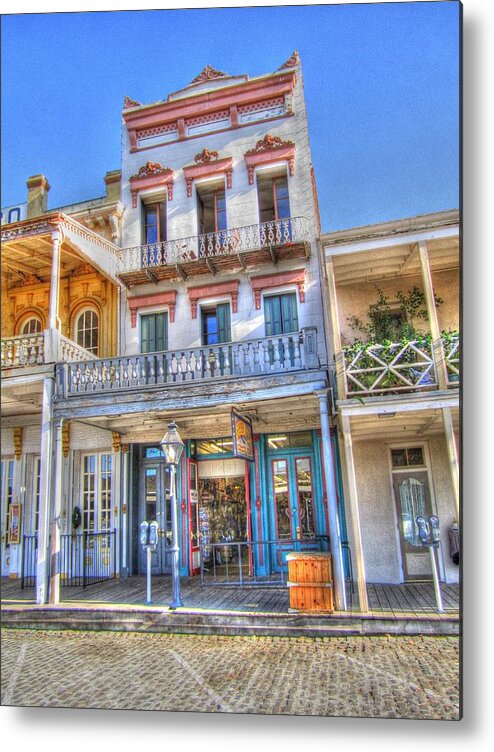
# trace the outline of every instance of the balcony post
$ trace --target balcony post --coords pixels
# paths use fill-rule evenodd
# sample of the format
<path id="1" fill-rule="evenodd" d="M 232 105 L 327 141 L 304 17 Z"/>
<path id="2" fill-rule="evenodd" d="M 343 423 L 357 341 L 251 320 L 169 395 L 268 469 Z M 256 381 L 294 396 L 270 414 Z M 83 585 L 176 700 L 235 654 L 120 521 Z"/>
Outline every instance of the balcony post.
<path id="1" fill-rule="evenodd" d="M 458 522 L 460 518 L 460 502 L 459 479 L 459 467 L 456 444 L 453 427 L 452 417 L 450 408 L 442 408 L 442 414 L 447 448 L 449 461 L 451 479 L 455 504 L 456 516 Z"/>
<path id="2" fill-rule="evenodd" d="M 329 304 L 333 344 L 335 353 L 336 371 L 336 379 L 338 398 L 343 400 L 346 396 L 345 361 L 341 343 L 338 308 L 337 303 L 336 284 L 332 257 L 328 257 L 326 261 L 327 275 L 329 291 Z"/>
<path id="3" fill-rule="evenodd" d="M 50 288 L 49 316 L 48 325 L 51 330 L 60 329 L 60 321 L 58 317 L 59 297 L 61 247 L 63 239 L 63 232 L 58 228 L 52 232 L 51 236 L 53 245 Z"/>
<path id="4" fill-rule="evenodd" d="M 40 456 L 41 460 L 40 481 L 38 543 L 36 569 L 36 604 L 48 603 L 49 566 L 50 503 L 52 483 L 53 457 L 52 408 L 54 381 L 52 377 L 46 377 L 43 382 L 41 429 L 41 443 Z"/>
<path id="5" fill-rule="evenodd" d="M 306 327 L 302 329 L 304 357 L 304 364 L 305 368 L 318 368 L 320 364 L 317 349 L 317 331 L 316 327 Z"/>
<path id="6" fill-rule="evenodd" d="M 369 612 L 366 584 L 366 578 L 359 512 L 357 487 L 354 460 L 350 421 L 349 417 L 342 415 L 341 422 L 343 433 L 346 470 L 348 485 L 348 497 L 352 522 L 352 527 L 356 560 L 359 602 L 361 612 Z"/>
<path id="7" fill-rule="evenodd" d="M 62 436 L 63 420 L 59 420 L 54 427 L 54 436 L 55 444 L 53 478 L 53 504 L 52 517 L 50 523 L 50 576 L 49 603 L 56 606 L 60 601 L 61 550 L 61 541 L 60 534 L 62 510 L 63 462 L 63 443 Z"/>
<path id="8" fill-rule="evenodd" d="M 325 470 L 324 474 L 325 482 L 325 490 L 328 502 L 330 548 L 331 552 L 336 606 L 338 610 L 346 610 L 347 606 L 340 530 L 337 503 L 337 497 L 335 483 L 335 472 L 331 444 L 328 405 L 328 390 L 323 390 L 316 393 L 319 401 L 322 447 Z"/>
<path id="9" fill-rule="evenodd" d="M 429 323 L 432 337 L 432 350 L 437 372 L 438 384 L 440 389 L 446 389 L 448 381 L 444 350 L 439 327 L 430 268 L 426 241 L 419 241 L 419 254 L 425 298 L 426 302 Z"/>

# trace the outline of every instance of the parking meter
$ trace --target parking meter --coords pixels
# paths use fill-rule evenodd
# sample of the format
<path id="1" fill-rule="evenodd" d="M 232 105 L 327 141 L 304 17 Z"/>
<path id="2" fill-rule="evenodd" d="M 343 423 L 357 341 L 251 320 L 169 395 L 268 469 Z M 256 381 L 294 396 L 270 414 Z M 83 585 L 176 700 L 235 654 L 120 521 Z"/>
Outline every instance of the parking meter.
<path id="1" fill-rule="evenodd" d="M 432 539 L 435 544 L 439 543 L 440 539 L 439 520 L 437 516 L 433 515 L 429 517 L 429 519 L 431 530 Z"/>
<path id="2" fill-rule="evenodd" d="M 429 534 L 428 525 L 426 519 L 422 516 L 416 516 L 416 522 L 418 529 L 418 533 L 420 541 L 424 545 L 428 545 L 429 541 Z"/>
<path id="3" fill-rule="evenodd" d="M 149 524 L 149 534 L 148 545 L 155 551 L 158 541 L 158 536 L 159 526 L 157 521 L 151 521 Z"/>
<path id="4" fill-rule="evenodd" d="M 150 524 L 146 521 L 142 521 L 140 525 L 140 542 L 143 547 L 148 546 L 149 525 Z"/>

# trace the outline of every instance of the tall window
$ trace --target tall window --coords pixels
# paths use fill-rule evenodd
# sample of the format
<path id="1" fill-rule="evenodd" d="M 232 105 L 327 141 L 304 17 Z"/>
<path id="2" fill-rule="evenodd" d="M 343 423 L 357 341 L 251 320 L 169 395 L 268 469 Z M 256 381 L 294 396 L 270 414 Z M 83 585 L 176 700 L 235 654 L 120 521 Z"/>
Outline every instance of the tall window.
<path id="1" fill-rule="evenodd" d="M 98 354 L 99 346 L 99 317 L 95 310 L 91 309 L 85 309 L 78 317 L 76 321 L 75 332 L 75 339 L 77 344 L 96 355 Z"/>
<path id="2" fill-rule="evenodd" d="M 213 232 L 219 232 L 227 229 L 226 204 L 224 188 L 208 189 L 198 187 L 197 191 L 199 224 L 199 234 L 205 234 Z"/>
<path id="3" fill-rule="evenodd" d="M 112 454 L 89 454 L 82 457 L 82 501 L 83 528 L 84 532 L 101 532 L 109 530 L 111 525 L 112 481 Z"/>
<path id="4" fill-rule="evenodd" d="M 143 230 L 143 234 L 142 243 L 149 244 L 166 241 L 166 205 L 164 200 L 155 203 L 143 204 L 142 206 L 143 220 L 142 224 Z"/>
<path id="5" fill-rule="evenodd" d="M 230 305 L 227 303 L 221 304 L 214 307 L 201 309 L 202 331 L 202 345 L 212 345 L 231 341 L 231 332 Z"/>
<path id="6" fill-rule="evenodd" d="M 259 206 L 260 222 L 262 223 L 291 217 L 289 201 L 288 184 L 286 175 L 279 177 L 263 177 L 262 175 L 257 177 L 257 185 Z"/>
<path id="7" fill-rule="evenodd" d="M 166 311 L 140 316 L 141 353 L 147 353 L 164 351 L 168 348 L 167 315 Z"/>
<path id="8" fill-rule="evenodd" d="M 1 505 L 2 509 L 2 523 L 1 536 L 2 542 L 5 542 L 5 546 L 8 547 L 7 536 L 9 516 L 10 506 L 13 500 L 14 460 L 2 460 L 0 466 Z"/>
<path id="9" fill-rule="evenodd" d="M 291 333 L 298 331 L 298 321 L 296 297 L 296 293 L 287 293 L 283 294 L 264 297 L 265 327 L 267 336 Z"/>
<path id="10" fill-rule="evenodd" d="M 23 335 L 27 335 L 41 332 L 42 325 L 40 320 L 36 317 L 30 318 L 23 324 L 21 334 Z"/>

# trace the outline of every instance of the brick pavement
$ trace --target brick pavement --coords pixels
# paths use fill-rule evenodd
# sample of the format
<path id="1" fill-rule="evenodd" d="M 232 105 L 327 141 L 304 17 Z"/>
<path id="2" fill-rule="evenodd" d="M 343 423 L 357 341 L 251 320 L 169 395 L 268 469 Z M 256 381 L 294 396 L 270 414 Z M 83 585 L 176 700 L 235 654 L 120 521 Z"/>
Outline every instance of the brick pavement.
<path id="1" fill-rule="evenodd" d="M 2 649 L 1 686 L 3 705 L 215 712 L 425 719 L 459 719 L 459 640 L 455 637 L 406 636 L 380 637 L 295 638 L 88 632 L 69 632 L 3 629 L 1 636 Z"/>

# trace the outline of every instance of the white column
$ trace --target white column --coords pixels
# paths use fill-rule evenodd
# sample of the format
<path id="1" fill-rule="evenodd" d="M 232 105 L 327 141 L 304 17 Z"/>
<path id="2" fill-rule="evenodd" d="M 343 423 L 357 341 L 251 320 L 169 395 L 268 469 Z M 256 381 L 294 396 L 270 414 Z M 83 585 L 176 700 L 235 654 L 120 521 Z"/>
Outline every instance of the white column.
<path id="1" fill-rule="evenodd" d="M 48 377 L 43 382 L 41 432 L 41 446 L 40 455 L 41 459 L 40 476 L 39 519 L 38 542 L 36 572 L 36 602 L 41 605 L 48 602 L 49 569 L 49 542 L 50 508 L 52 474 L 53 454 L 53 443 L 51 417 L 54 382 L 53 378 Z"/>
<path id="2" fill-rule="evenodd" d="M 341 416 L 341 421 L 343 432 L 346 469 L 347 475 L 350 511 L 352 523 L 352 528 L 356 561 L 357 577 L 360 609 L 363 613 L 369 611 L 366 584 L 366 579 L 359 513 L 357 489 L 350 424 L 350 419 L 346 416 Z"/>
<path id="3" fill-rule="evenodd" d="M 437 372 L 439 389 L 447 389 L 447 371 L 438 320 L 431 274 L 426 241 L 419 241 L 419 255 L 421 267 L 423 284 L 430 329 L 432 337 L 432 346 Z"/>
<path id="4" fill-rule="evenodd" d="M 61 246 L 63 238 L 63 232 L 58 228 L 52 232 L 51 236 L 53 244 L 50 290 L 49 315 L 48 327 L 53 330 L 58 329 L 60 323 L 58 318 L 59 296 L 60 270 Z"/>
<path id="5" fill-rule="evenodd" d="M 121 574 L 126 577 L 128 573 L 129 566 L 128 561 L 128 474 L 129 456 L 128 445 L 122 445 L 122 475 L 121 484 L 122 482 L 121 505 Z"/>
<path id="6" fill-rule="evenodd" d="M 337 303 L 336 284 L 334 272 L 333 261 L 330 256 L 326 262 L 329 292 L 329 303 L 333 343 L 335 352 L 336 372 L 336 379 L 338 395 L 338 399 L 345 399 L 346 395 L 346 390 L 345 367 L 340 334 L 339 321 L 339 316 Z"/>
<path id="7" fill-rule="evenodd" d="M 451 412 L 451 408 L 443 408 L 442 412 L 449 462 L 451 479 L 453 490 L 456 514 L 456 521 L 460 522 L 460 495 L 459 472 L 459 466 L 455 439 Z"/>
<path id="8" fill-rule="evenodd" d="M 327 390 L 316 393 L 319 401 L 321 432 L 324 465 L 325 489 L 328 503 L 330 547 L 332 558 L 333 578 L 336 609 L 341 610 L 346 610 L 346 595 L 340 531 L 337 503 L 337 497 L 335 483 L 335 472 L 331 447 L 331 443 L 329 419 Z"/>
<path id="9" fill-rule="evenodd" d="M 63 466 L 62 437 L 62 420 L 59 420 L 54 428 L 55 448 L 53 480 L 53 506 L 52 517 L 50 523 L 51 538 L 50 543 L 50 579 L 49 600 L 50 604 L 59 604 L 60 598 L 61 543 L 60 534 L 62 509 L 62 494 L 63 480 L 62 476 Z"/>
<path id="10" fill-rule="evenodd" d="M 112 497 L 113 515 L 115 534 L 115 547 L 116 547 L 114 560 L 115 562 L 115 576 L 120 576 L 121 548 L 122 508 L 122 471 L 123 457 L 120 444 L 117 450 L 113 450 L 112 492 Z"/>

